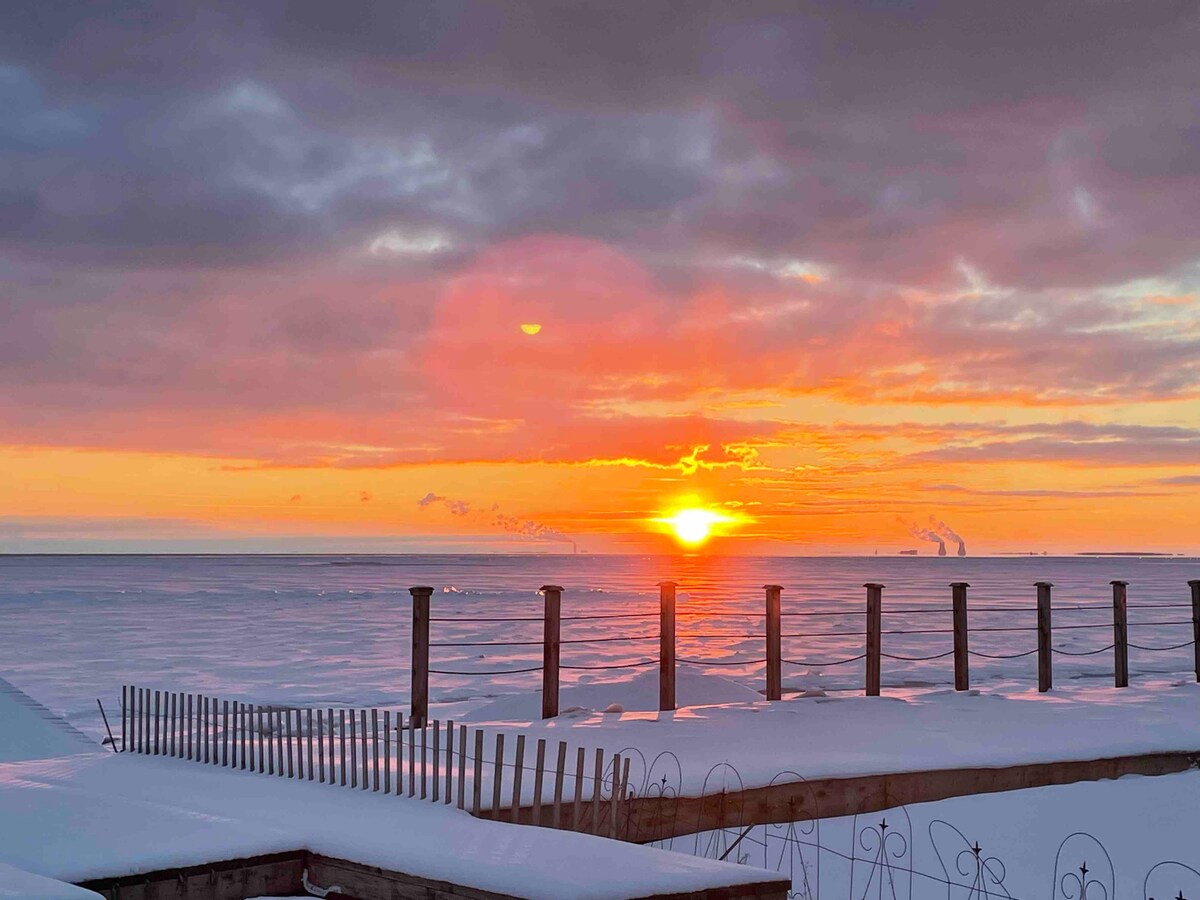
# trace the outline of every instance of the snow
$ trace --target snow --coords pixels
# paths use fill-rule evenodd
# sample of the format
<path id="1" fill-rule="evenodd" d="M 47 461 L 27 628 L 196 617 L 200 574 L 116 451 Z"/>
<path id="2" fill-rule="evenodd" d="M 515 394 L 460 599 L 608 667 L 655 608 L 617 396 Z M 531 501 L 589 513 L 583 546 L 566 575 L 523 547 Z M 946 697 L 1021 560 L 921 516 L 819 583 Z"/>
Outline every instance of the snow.
<path id="1" fill-rule="evenodd" d="M 678 758 L 683 790 L 695 794 L 714 765 L 731 763 L 746 787 L 766 785 L 782 771 L 793 771 L 808 779 L 962 767 L 997 767 L 1018 764 L 1088 759 L 1167 751 L 1193 752 L 1200 748 L 1200 684 L 1176 681 L 1126 688 L 1077 686 L 1044 694 L 1031 691 L 914 692 L 904 697 L 837 696 L 693 706 L 671 712 L 575 713 L 548 720 L 475 722 L 489 729 L 520 731 L 530 740 L 541 737 L 582 747 L 640 753 L 647 763 L 664 753 Z M 635 762 L 632 773 L 636 783 L 639 772 Z M 621 685 L 611 696 L 620 697 Z"/>
<path id="2" fill-rule="evenodd" d="M 1200 848 L 1195 829 L 1195 811 L 1200 803 L 1200 771 L 1153 777 L 1129 776 L 1113 781 L 1089 782 L 949 799 L 853 817 L 822 819 L 814 830 L 799 822 L 790 837 L 809 842 L 800 849 L 786 843 L 787 827 L 755 827 L 730 856 L 748 864 L 781 869 L 784 873 L 803 855 L 806 870 L 797 865 L 793 885 L 796 897 L 850 897 L 851 850 L 856 845 L 855 882 L 863 885 L 872 870 L 872 830 L 886 821 L 891 832 L 900 834 L 907 846 L 892 862 L 898 869 L 913 868 L 912 891 L 898 890 L 898 897 L 984 897 L 968 890 L 975 873 L 972 848 L 977 844 L 994 872 L 1002 875 L 1006 894 L 989 884 L 993 896 L 1029 900 L 1045 900 L 1048 888 L 1084 864 L 1105 889 L 1090 888 L 1086 897 L 1157 898 L 1200 896 Z M 724 832 L 678 838 L 669 843 L 676 851 L 716 854 L 722 853 L 743 830 L 731 829 Z M 936 880 L 950 875 L 961 887 L 950 890 Z M 1055 898 L 1081 895 L 1077 892 L 1053 893 Z"/>
<path id="3" fill-rule="evenodd" d="M 67 883 L 27 872 L 0 861 L 0 898 L 13 898 L 13 900 L 98 900 L 99 894 Z"/>
<path id="4" fill-rule="evenodd" d="M 432 648 L 433 667 L 482 673 L 431 677 L 432 715 L 457 719 L 505 695 L 532 694 L 540 687 L 540 672 L 504 672 L 540 667 L 542 599 L 535 589 L 545 583 L 563 584 L 563 688 L 654 674 L 658 630 L 658 580 L 678 580 L 678 670 L 683 704 L 729 702 L 734 697 L 686 697 L 682 680 L 691 672 L 722 676 L 756 692 L 763 687 L 763 583 L 783 583 L 783 612 L 820 615 L 784 619 L 783 657 L 806 664 L 783 666 L 784 687 L 837 693 L 862 692 L 863 660 L 823 668 L 809 665 L 861 655 L 865 580 L 884 584 L 884 653 L 899 657 L 938 654 L 949 650 L 949 581 L 970 581 L 971 650 L 992 655 L 1024 653 L 1035 647 L 1033 581 L 1053 580 L 1055 606 L 1092 606 L 1055 613 L 1055 647 L 1077 654 L 1111 643 L 1111 578 L 1129 580 L 1130 640 L 1141 646 L 1170 646 L 1190 640 L 1187 579 L 1200 577 L 1200 563 L 1190 559 L 1016 558 L 779 558 L 765 559 L 569 556 L 493 557 L 0 557 L 0 602 L 7 638 L 0 673 L 98 741 L 105 735 L 95 701 L 99 695 L 112 717 L 122 683 L 194 691 L 255 702 L 323 706 L 405 706 L 409 700 L 410 584 L 433 584 L 434 643 L 485 642 L 491 646 Z M 915 661 L 887 658 L 883 664 L 884 693 L 947 687 L 953 678 L 951 659 Z M 972 656 L 972 684 L 994 692 L 1001 684 L 1026 689 L 1036 681 L 1036 657 L 998 660 Z M 1133 683 L 1185 676 L 1192 663 L 1190 646 L 1159 652 L 1130 649 Z M 1112 683 L 1112 653 L 1054 659 L 1058 686 Z M 640 703 L 617 701 L 627 710 L 654 709 L 657 697 L 645 692 Z M 992 627 L 1020 627 L 1016 632 L 975 631 Z M 580 616 L 619 615 L 636 618 L 584 619 Z M 526 617 L 524 622 L 471 621 Z M 682 659 L 711 660 L 698 667 Z"/>
<path id="5" fill-rule="evenodd" d="M 559 700 L 560 713 L 568 717 L 576 717 L 591 711 L 609 712 L 608 707 L 615 706 L 622 708 L 613 712 L 656 709 L 659 701 L 658 672 L 657 667 L 651 671 L 644 671 L 627 680 L 570 685 L 560 689 Z M 677 673 L 676 696 L 679 706 L 737 703 L 751 703 L 762 699 L 758 692 L 735 681 L 684 668 Z M 507 695 L 477 707 L 459 720 L 466 722 L 493 722 L 533 720 L 541 716 L 541 693 L 537 692 Z"/>
<path id="6" fill-rule="evenodd" d="M 584 835 L 477 820 L 462 812 L 425 802 L 210 768 L 178 760 L 103 752 L 0 764 L 0 858 L 29 872 L 67 881 L 132 874 L 244 856 L 301 849 L 430 878 L 541 900 L 568 898 L 607 900 L 770 880 L 762 871 Z"/>
<path id="7" fill-rule="evenodd" d="M 360 793 L 315 783 L 275 779 L 241 771 L 206 767 L 182 760 L 103 751 L 7 684 L 0 698 L 0 896 L 62 898 L 93 896 L 61 883 L 134 874 L 246 856 L 303 849 L 433 879 L 540 900 L 569 896 L 599 900 L 625 898 L 771 880 L 764 872 L 586 835 L 479 820 L 450 807 L 388 795 Z"/>
<path id="8" fill-rule="evenodd" d="M 58 717 L 0 677 L 0 722 L 4 725 L 5 733 L 0 743 L 0 762 L 7 762 L 96 751 L 96 744 L 64 720 Z"/>

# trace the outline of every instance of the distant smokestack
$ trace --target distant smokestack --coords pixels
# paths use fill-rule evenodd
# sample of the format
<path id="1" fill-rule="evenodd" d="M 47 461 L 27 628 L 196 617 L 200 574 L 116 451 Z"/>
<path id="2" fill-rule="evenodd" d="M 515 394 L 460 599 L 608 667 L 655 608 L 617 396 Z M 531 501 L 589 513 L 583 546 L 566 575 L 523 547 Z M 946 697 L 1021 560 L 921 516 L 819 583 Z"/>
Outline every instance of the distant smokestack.
<path id="1" fill-rule="evenodd" d="M 945 544 L 941 537 L 932 531 L 913 523 L 908 525 L 908 529 L 913 536 L 925 541 L 935 542 L 939 544 L 938 556 L 946 556 Z"/>
<path id="2" fill-rule="evenodd" d="M 966 556 L 965 543 L 962 537 L 958 534 L 943 521 L 939 520 L 931 514 L 928 519 L 931 530 L 945 540 L 952 540 L 958 542 L 958 550 L 957 555 L 961 557 Z"/>

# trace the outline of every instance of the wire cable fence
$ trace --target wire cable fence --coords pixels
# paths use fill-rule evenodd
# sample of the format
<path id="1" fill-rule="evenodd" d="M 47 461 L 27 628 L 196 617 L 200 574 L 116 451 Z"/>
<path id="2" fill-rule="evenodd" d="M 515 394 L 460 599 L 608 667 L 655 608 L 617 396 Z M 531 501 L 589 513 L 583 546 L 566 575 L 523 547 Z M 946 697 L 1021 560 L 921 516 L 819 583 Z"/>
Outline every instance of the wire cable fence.
<path id="1" fill-rule="evenodd" d="M 676 584 L 660 584 L 658 610 L 563 609 L 563 588 L 549 584 L 538 591 L 543 607 L 541 616 L 515 611 L 514 616 L 429 615 L 430 588 L 413 588 L 413 716 L 419 721 L 428 716 L 428 677 L 501 678 L 541 675 L 543 717 L 557 716 L 560 673 L 634 673 L 658 666 L 660 710 L 675 709 L 677 666 L 724 671 L 741 680 L 764 671 L 762 693 L 769 701 L 783 697 L 783 671 L 845 669 L 845 674 L 831 676 L 840 689 L 852 688 L 857 668 L 867 695 L 880 693 L 884 660 L 894 663 L 892 677 L 914 677 L 919 666 L 952 658 L 954 689 L 969 690 L 972 659 L 987 672 L 1014 673 L 1003 665 L 1035 656 L 1039 691 L 1052 690 L 1054 658 L 1086 660 L 1112 653 L 1114 685 L 1128 686 L 1130 653 L 1176 653 L 1189 647 L 1195 651 L 1192 667 L 1200 681 L 1200 580 L 1189 581 L 1190 602 L 1128 603 L 1125 582 L 1112 582 L 1112 604 L 1069 599 L 1055 604 L 1050 583 L 1038 582 L 1036 604 L 1021 605 L 988 595 L 967 602 L 969 583 L 951 584 L 951 603 L 883 605 L 883 585 L 867 585 L 867 603 L 837 609 L 819 608 L 833 601 L 810 598 L 783 605 L 780 585 L 767 585 L 764 611 L 731 609 L 707 598 L 701 606 L 677 610 Z M 455 627 L 493 626 L 501 624 L 527 630 L 496 637 L 453 631 Z M 791 680 L 787 690 L 804 692 L 812 680 Z M 430 641 L 431 623 L 438 623 L 438 640 Z M 1088 640 L 1098 630 L 1112 639 Z M 1098 675 L 1093 662 L 1081 674 Z M 1170 612 L 1190 609 L 1190 616 Z M 658 628 L 645 627 L 658 618 Z"/>

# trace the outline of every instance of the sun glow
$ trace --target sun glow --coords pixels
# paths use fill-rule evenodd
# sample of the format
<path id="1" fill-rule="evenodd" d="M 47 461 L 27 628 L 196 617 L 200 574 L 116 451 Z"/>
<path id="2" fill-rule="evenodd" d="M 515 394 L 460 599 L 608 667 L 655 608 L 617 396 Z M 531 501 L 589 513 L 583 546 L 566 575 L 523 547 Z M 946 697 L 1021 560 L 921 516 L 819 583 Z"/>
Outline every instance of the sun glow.
<path id="1" fill-rule="evenodd" d="M 713 525 L 731 521 L 727 516 L 710 510 L 699 508 L 689 508 L 678 511 L 673 515 L 662 520 L 672 528 L 677 539 L 686 546 L 700 546 L 712 536 Z"/>

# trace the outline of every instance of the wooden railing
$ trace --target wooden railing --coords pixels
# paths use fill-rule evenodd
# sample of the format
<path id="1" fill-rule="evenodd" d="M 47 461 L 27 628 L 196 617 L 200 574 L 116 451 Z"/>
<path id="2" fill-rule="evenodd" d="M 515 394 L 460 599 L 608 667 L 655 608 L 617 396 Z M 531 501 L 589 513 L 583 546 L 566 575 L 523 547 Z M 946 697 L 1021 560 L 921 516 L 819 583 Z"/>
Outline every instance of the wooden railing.
<path id="1" fill-rule="evenodd" d="M 1052 688 L 1054 656 L 1078 657 L 1112 653 L 1114 686 L 1129 686 L 1129 648 L 1147 652 L 1174 651 L 1191 646 L 1196 680 L 1200 682 L 1200 580 L 1189 581 L 1190 598 L 1166 603 L 1129 604 L 1125 581 L 1112 581 L 1111 621 L 1081 622 L 1070 620 L 1075 612 L 1108 613 L 1110 604 L 1051 603 L 1053 584 L 1036 582 L 1036 603 L 990 602 L 972 606 L 968 603 L 969 583 L 951 583 L 949 607 L 889 608 L 884 603 L 884 584 L 867 583 L 865 609 L 848 607 L 838 611 L 809 609 L 800 603 L 784 610 L 781 585 L 766 585 L 763 613 L 704 611 L 704 623 L 723 618 L 764 620 L 761 630 L 749 634 L 689 633 L 687 639 L 755 638 L 764 641 L 761 659 L 685 658 L 676 654 L 676 583 L 660 583 L 658 612 L 632 611 L 598 615 L 562 615 L 562 586 L 543 585 L 544 610 L 542 617 L 432 618 L 430 612 L 431 587 L 412 587 L 411 717 L 420 725 L 429 714 L 429 674 L 484 677 L 541 672 L 542 718 L 558 716 L 563 623 L 599 618 L 617 620 L 622 627 L 659 619 L 659 634 L 625 634 L 565 642 L 573 644 L 658 641 L 658 657 L 616 665 L 570 665 L 572 669 L 632 670 L 655 665 L 659 673 L 659 710 L 676 709 L 676 668 L 679 663 L 696 666 L 765 666 L 764 699 L 781 700 L 783 666 L 820 669 L 864 662 L 864 693 L 879 696 L 884 660 L 925 663 L 952 656 L 954 689 L 964 691 L 970 689 L 972 657 L 996 660 L 1019 659 L 1036 655 L 1037 688 L 1044 692 Z M 453 648 L 489 646 L 510 647 L 541 645 L 542 664 L 518 669 L 457 671 L 430 665 L 430 647 Z M 448 641 L 430 644 L 430 622 L 542 623 L 541 640 Z M 838 660 L 789 658 L 783 643 L 850 635 L 862 637 L 861 651 Z M 884 638 L 951 634 L 953 648 L 933 655 L 906 655 L 884 647 Z M 1112 643 L 1080 652 L 1052 645 L 1054 632 L 1112 628 Z M 1008 654 L 990 654 L 971 649 L 971 635 L 1026 632 L 1030 646 Z M 1164 646 L 1147 646 L 1130 640 L 1130 628 L 1186 628 L 1187 639 Z M 837 617 L 841 623 L 865 615 L 863 631 L 815 630 L 810 617 Z M 1127 622 L 1129 609 L 1170 616 L 1168 620 Z M 915 617 L 927 625 L 888 626 L 896 617 Z M 971 614 L 985 616 L 983 626 L 969 624 Z M 1056 626 L 1051 621 L 1056 612 L 1067 619 Z"/>
<path id="2" fill-rule="evenodd" d="M 527 741 L 526 736 L 436 720 L 421 722 L 388 709 L 304 708 L 273 704 L 254 704 L 186 692 L 167 691 L 129 685 L 122 688 L 121 744 L 124 751 L 193 761 L 204 765 L 456 806 L 478 817 L 626 838 L 628 813 L 624 806 L 629 796 L 629 757 L 558 743 L 549 759 L 547 740 Z"/>

